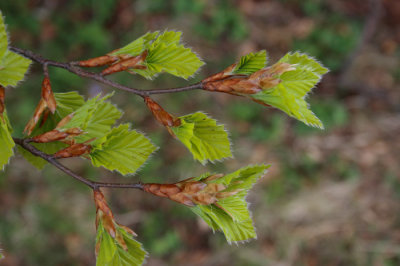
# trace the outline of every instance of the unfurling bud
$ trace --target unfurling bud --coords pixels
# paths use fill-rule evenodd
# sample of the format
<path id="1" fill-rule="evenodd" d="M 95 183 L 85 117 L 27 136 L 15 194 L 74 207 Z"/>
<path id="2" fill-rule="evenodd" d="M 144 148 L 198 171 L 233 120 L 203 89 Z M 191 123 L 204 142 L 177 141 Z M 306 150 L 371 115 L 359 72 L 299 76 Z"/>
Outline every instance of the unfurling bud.
<path id="1" fill-rule="evenodd" d="M 100 221 L 101 220 L 105 229 L 106 229 L 111 236 L 115 237 L 115 233 L 114 216 L 106 201 L 105 200 L 104 196 L 100 190 L 94 190 L 94 199 L 96 207 L 96 228 L 97 228 Z"/>
<path id="2" fill-rule="evenodd" d="M 128 233 L 132 234 L 134 236 L 138 236 L 134 231 L 127 227 L 119 224 L 114 221 L 114 216 L 105 199 L 103 193 L 98 189 L 94 189 L 94 199 L 96 207 L 96 228 L 98 228 L 100 222 L 106 231 L 111 237 L 115 239 L 118 244 L 125 250 L 128 250 L 128 247 L 123 237 L 117 228 L 122 228 Z M 96 255 L 101 247 L 96 245 Z"/>
<path id="3" fill-rule="evenodd" d="M 42 114 L 45 110 L 47 107 L 47 105 L 43 98 L 41 99 L 35 110 L 33 117 L 30 120 L 25 127 L 24 132 L 28 134 L 29 135 L 31 135 L 32 132 L 39 120 Z"/>
<path id="4" fill-rule="evenodd" d="M 119 72 L 124 71 L 128 69 L 145 69 L 146 67 L 147 66 L 139 65 L 146 59 L 147 55 L 147 51 L 144 51 L 143 53 L 137 56 L 131 57 L 126 58 L 120 61 L 115 63 L 101 72 L 102 75 L 108 75 Z"/>
<path id="5" fill-rule="evenodd" d="M 62 158 L 66 158 L 77 157 L 90 153 L 92 146 L 84 143 L 75 143 L 77 144 L 72 144 L 72 145 L 66 148 L 59 151 L 52 156 L 57 159 Z"/>
<path id="6" fill-rule="evenodd" d="M 148 108 L 149 108 L 153 115 L 156 119 L 158 121 L 163 125 L 167 127 L 171 127 L 178 126 L 182 123 L 181 122 L 179 118 L 175 118 L 170 114 L 163 109 L 159 104 L 154 101 L 149 97 L 145 97 L 144 100 Z"/>
<path id="7" fill-rule="evenodd" d="M 76 128 L 72 128 L 65 131 L 53 130 L 34 137 L 32 140 L 37 143 L 47 143 L 57 141 L 64 140 L 69 137 L 72 137 L 77 136 L 83 133 L 82 129 Z"/>
<path id="8" fill-rule="evenodd" d="M 191 207 L 198 205 L 204 205 L 217 204 L 218 200 L 224 198 L 232 196 L 240 192 L 240 190 L 228 191 L 223 191 L 227 189 L 227 187 L 220 183 L 212 183 L 211 181 L 218 179 L 225 175 L 217 174 L 219 175 L 213 175 L 199 181 L 193 181 L 193 178 L 190 178 L 177 183 L 171 184 L 158 184 L 152 183 L 144 184 L 143 189 L 145 191 L 161 197 L 165 197 L 177 202 L 185 205 Z"/>
<path id="9" fill-rule="evenodd" d="M 44 112 L 44 116 L 42 121 L 42 125 L 43 125 L 45 121 L 46 121 L 49 113 L 44 111 L 49 110 L 54 114 L 56 110 L 57 105 L 51 86 L 49 78 L 46 74 L 45 76 L 42 83 L 42 85 L 41 98 L 36 108 L 33 116 L 30 120 L 25 127 L 24 132 L 30 135 L 35 127 L 39 121 Z"/>
<path id="10" fill-rule="evenodd" d="M 42 99 L 46 102 L 47 106 L 52 113 L 53 113 L 53 115 L 56 110 L 57 105 L 53 92 L 51 88 L 50 80 L 46 75 L 42 83 L 42 93 L 41 95 Z"/>
<path id="11" fill-rule="evenodd" d="M 4 113 L 5 107 L 5 89 L 4 87 L 0 85 L 0 116 Z"/>
<path id="12" fill-rule="evenodd" d="M 204 80 L 203 81 L 203 89 L 210 91 L 214 91 L 227 93 L 235 95 L 244 96 L 257 93 L 263 90 L 267 90 L 276 86 L 282 81 L 278 77 L 285 72 L 295 70 L 292 64 L 285 63 L 278 63 L 270 67 L 267 67 L 255 72 L 249 76 L 242 76 L 236 77 L 233 75 L 228 75 L 227 71 L 231 71 L 235 65 L 230 66 L 228 69 L 214 75 Z"/>
<path id="13" fill-rule="evenodd" d="M 97 67 L 111 64 L 117 62 L 119 59 L 119 57 L 115 56 L 108 55 L 104 55 L 99 57 L 93 58 L 87 60 L 79 61 L 78 64 L 79 66 L 84 67 Z"/>

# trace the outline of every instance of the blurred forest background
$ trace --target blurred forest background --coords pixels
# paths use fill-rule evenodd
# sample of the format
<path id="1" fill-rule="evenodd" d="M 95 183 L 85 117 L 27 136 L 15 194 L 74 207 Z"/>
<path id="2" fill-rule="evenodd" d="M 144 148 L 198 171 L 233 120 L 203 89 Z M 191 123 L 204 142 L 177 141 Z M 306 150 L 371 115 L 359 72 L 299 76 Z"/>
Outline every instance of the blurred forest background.
<path id="1" fill-rule="evenodd" d="M 199 74 L 188 82 L 164 74 L 153 82 L 123 73 L 111 77 L 116 81 L 137 88 L 167 88 L 193 83 L 224 68 L 246 53 L 266 49 L 272 63 L 289 51 L 299 50 L 315 57 L 332 70 L 309 98 L 313 110 L 327 126 L 325 131 L 310 128 L 278 111 L 265 108 L 243 98 L 197 91 L 154 97 L 157 101 L 173 114 L 182 115 L 202 109 L 227 126 L 234 145 L 235 159 L 204 167 L 194 161 L 184 146 L 170 137 L 167 131 L 154 120 L 139 97 L 118 91 L 112 99 L 125 113 L 122 121 L 132 122 L 135 128 L 145 133 L 161 148 L 140 172 L 129 180 L 151 182 L 172 182 L 209 171 L 229 172 L 249 164 L 265 162 L 273 164 L 270 173 L 251 191 L 249 199 L 259 238 L 241 246 L 227 244 L 222 233 L 213 234 L 208 227 L 186 208 L 173 202 L 132 190 L 107 190 L 106 194 L 119 222 L 134 229 L 150 254 L 147 265 L 400 265 L 400 1 L 396 0 L 236 0 L 172 0 L 137 1 L 121 0 L 86 1 L 48 0 L 0 0 L 0 8 L 4 14 L 13 45 L 32 50 L 48 58 L 61 61 L 85 59 L 104 54 L 127 43 L 148 31 L 170 29 L 183 31 L 185 40 L 207 63 Z M 6 257 L 0 265 L 94 265 L 95 211 L 90 190 L 49 165 L 41 173 L 18 155 L 0 176 L 0 243 Z M 16 88 L 7 90 L 7 106 L 15 132 L 19 134 L 30 117 L 40 97 L 42 69 L 34 63 L 26 81 Z M 51 68 L 50 75 L 54 91 L 59 92 L 75 90 L 88 97 L 113 90 L 101 84 L 75 76 L 64 70 Z M 95 180 L 130 181 L 103 169 L 94 169 L 86 160 L 70 159 L 63 161 L 80 174 Z"/>

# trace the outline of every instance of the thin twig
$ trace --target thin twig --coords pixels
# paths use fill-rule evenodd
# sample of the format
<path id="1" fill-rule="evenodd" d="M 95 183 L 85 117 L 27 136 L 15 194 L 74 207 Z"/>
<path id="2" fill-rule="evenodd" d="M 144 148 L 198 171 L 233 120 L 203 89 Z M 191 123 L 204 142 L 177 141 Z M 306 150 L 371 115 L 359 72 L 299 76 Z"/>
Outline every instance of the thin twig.
<path id="1" fill-rule="evenodd" d="M 125 86 L 107 79 L 103 76 L 101 74 L 84 70 L 82 68 L 78 67 L 71 63 L 67 63 L 50 60 L 45 58 L 40 55 L 28 50 L 24 50 L 13 46 L 9 46 L 9 50 L 15 52 L 40 64 L 55 67 L 62 68 L 81 77 L 92 79 L 104 84 L 108 85 L 117 89 L 123 90 L 137 95 L 143 97 L 156 94 L 161 94 L 182 92 L 194 90 L 198 89 L 202 89 L 202 83 L 197 83 L 192 85 L 181 87 L 176 88 L 162 89 L 142 90 Z"/>
<path id="2" fill-rule="evenodd" d="M 53 155 L 47 154 L 41 151 L 29 143 L 33 141 L 31 139 L 27 139 L 13 138 L 14 142 L 32 154 L 41 158 L 45 160 L 65 173 L 70 176 L 79 181 L 83 183 L 92 189 L 97 190 L 102 187 L 109 188 L 123 188 L 138 189 L 143 190 L 143 183 L 114 183 L 98 182 L 92 181 L 81 176 L 77 174 L 56 160 Z"/>

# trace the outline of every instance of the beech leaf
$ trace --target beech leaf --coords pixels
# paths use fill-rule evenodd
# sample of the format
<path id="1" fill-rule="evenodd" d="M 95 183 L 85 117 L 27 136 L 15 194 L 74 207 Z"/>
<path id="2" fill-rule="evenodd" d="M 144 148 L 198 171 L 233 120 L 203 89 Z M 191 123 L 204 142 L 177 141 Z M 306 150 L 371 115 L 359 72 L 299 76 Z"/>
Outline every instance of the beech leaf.
<path id="1" fill-rule="evenodd" d="M 96 240 L 96 244 L 99 248 L 97 255 L 96 262 L 96 266 L 131 266 L 142 265 L 147 255 L 147 253 L 143 248 L 141 244 L 133 238 L 133 235 L 128 232 L 122 227 L 118 225 L 115 225 L 116 229 L 116 234 L 120 236 L 126 246 L 123 246 L 105 230 L 101 220 L 98 225 Z"/>
<path id="2" fill-rule="evenodd" d="M 245 241 L 256 237 L 256 234 L 246 200 L 247 193 L 258 179 L 264 175 L 269 167 L 269 165 L 257 165 L 245 167 L 225 176 L 211 181 L 204 181 L 207 177 L 202 177 L 194 179 L 201 182 L 203 181 L 208 183 L 217 183 L 225 185 L 227 188 L 220 193 L 231 192 L 231 196 L 224 197 L 218 200 L 215 204 L 207 205 L 197 205 L 191 208 L 192 211 L 198 215 L 215 231 L 222 231 L 229 243 Z"/>
<path id="3" fill-rule="evenodd" d="M 208 161 L 213 162 L 217 160 L 221 160 L 225 158 L 232 157 L 231 149 L 228 134 L 225 130 L 223 125 L 218 125 L 216 120 L 210 118 L 205 114 L 201 112 L 195 113 L 180 117 L 181 125 L 176 127 L 171 127 L 171 129 L 176 136 L 189 150 L 192 154 L 195 160 L 197 160 L 204 164 Z"/>
<path id="4" fill-rule="evenodd" d="M 4 170 L 5 165 L 9 164 L 9 159 L 13 156 L 14 152 L 13 153 L 13 148 L 15 145 L 11 135 L 11 128 L 7 117 L 7 113 L 5 111 L 0 117 L 0 170 Z"/>
<path id="5" fill-rule="evenodd" d="M 129 130 L 129 124 L 124 124 L 112 129 L 104 138 L 103 138 L 94 143 L 91 153 L 89 154 L 92 164 L 97 167 L 102 166 L 112 171 L 116 170 L 124 175 L 135 173 L 145 162 L 149 157 L 157 148 L 143 135 L 133 130 Z"/>

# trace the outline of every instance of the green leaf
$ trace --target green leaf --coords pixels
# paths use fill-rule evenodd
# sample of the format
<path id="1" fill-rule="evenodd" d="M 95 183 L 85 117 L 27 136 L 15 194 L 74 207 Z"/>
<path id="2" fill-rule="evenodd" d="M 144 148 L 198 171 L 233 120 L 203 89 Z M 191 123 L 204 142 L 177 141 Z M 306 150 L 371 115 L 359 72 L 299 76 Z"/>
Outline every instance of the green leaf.
<path id="1" fill-rule="evenodd" d="M 8 38 L 4 21 L 1 11 L 0 12 L 0 85 L 5 86 L 3 87 L 10 86 L 16 86 L 18 82 L 22 80 L 31 62 L 32 61 L 8 50 Z"/>
<path id="2" fill-rule="evenodd" d="M 152 40 L 154 40 L 159 33 L 160 32 L 156 31 L 151 33 L 147 33 L 129 44 L 114 52 L 110 53 L 110 55 L 114 55 L 127 54 L 132 56 L 136 56 L 143 52 L 143 51 L 147 49 Z"/>
<path id="3" fill-rule="evenodd" d="M 6 112 L 4 112 L 0 117 L 0 170 L 4 170 L 5 165 L 7 165 L 9 161 L 9 160 L 13 155 L 13 148 L 15 145 L 11 135 L 11 130 Z"/>
<path id="4" fill-rule="evenodd" d="M 70 121 L 66 124 L 60 128 L 60 130 L 64 129 L 75 128 L 79 128 L 85 132 L 85 133 L 74 138 L 79 143 L 81 143 L 94 138 L 100 138 L 107 134 L 113 124 L 122 116 L 122 112 L 118 110 L 115 106 L 110 103 L 105 101 L 113 95 L 109 94 L 102 98 L 99 98 L 99 95 L 89 100 L 83 105 L 74 112 L 74 115 Z"/>
<path id="5" fill-rule="evenodd" d="M 5 87 L 10 85 L 11 86 L 16 86 L 18 82 L 22 80 L 32 60 L 30 60 L 8 50 L 4 54 L 0 61 L 0 84 Z"/>
<path id="6" fill-rule="evenodd" d="M 166 31 L 158 36 L 156 40 L 148 47 L 148 54 L 145 61 L 142 63 L 148 68 L 144 69 L 132 69 L 131 72 L 137 73 L 148 79 L 151 79 L 159 73 L 164 72 L 187 79 L 191 76 L 204 64 L 201 60 L 190 48 L 185 48 L 182 44 L 178 44 L 182 33 L 171 31 Z"/>
<path id="7" fill-rule="evenodd" d="M 186 146 L 193 155 L 194 159 L 199 161 L 204 165 L 208 160 L 212 162 L 216 160 L 220 160 L 232 156 L 230 144 L 227 132 L 225 130 L 223 125 L 218 125 L 216 120 L 209 118 L 204 113 L 198 112 L 196 113 L 180 117 L 181 121 L 181 125 L 177 127 L 171 127 L 171 129 L 179 140 Z"/>
<path id="8" fill-rule="evenodd" d="M 55 97 L 57 103 L 57 107 L 56 112 L 60 118 L 63 118 L 68 115 L 72 113 L 80 107 L 84 105 L 85 101 L 83 97 L 76 92 L 74 91 L 70 91 L 72 92 L 60 93 L 54 93 L 54 97 Z"/>
<path id="9" fill-rule="evenodd" d="M 4 55 L 8 47 L 8 38 L 5 25 L 3 16 L 2 15 L 1 10 L 0 12 L 0 57 L 1 59 Z"/>
<path id="10" fill-rule="evenodd" d="M 281 81 L 278 85 L 272 88 L 266 89 L 256 94 L 251 95 L 249 96 L 281 110 L 285 112 L 289 115 L 303 122 L 308 125 L 323 128 L 323 124 L 309 108 L 308 104 L 305 99 L 307 95 L 320 80 L 323 74 L 327 73 L 328 70 L 319 63 L 307 55 L 296 52 L 297 53 L 289 53 L 282 58 L 278 63 L 289 63 L 296 69 L 294 70 L 285 72 L 278 77 Z"/>
<path id="11" fill-rule="evenodd" d="M 110 170 L 117 170 L 123 175 L 135 173 L 137 169 L 141 167 L 152 153 L 157 149 L 145 136 L 133 130 L 129 130 L 129 124 L 124 124 L 114 128 L 103 138 L 98 140 L 93 146 L 91 153 L 89 154 L 92 164 L 97 167 L 102 166 Z"/>
<path id="12" fill-rule="evenodd" d="M 131 266 L 142 265 L 148 253 L 145 251 L 140 243 L 133 239 L 133 236 L 123 228 L 117 225 L 116 224 L 116 229 L 117 233 L 121 236 L 126 245 L 126 249 L 117 242 L 104 228 L 101 221 L 98 226 L 96 240 L 96 244 L 100 247 L 98 252 L 96 262 L 96 266 Z"/>
<path id="13" fill-rule="evenodd" d="M 57 103 L 57 108 L 55 114 L 50 113 L 45 123 L 43 123 L 40 121 L 30 136 L 33 137 L 44 133 L 54 129 L 57 125 L 60 120 L 80 107 L 85 103 L 83 97 L 76 92 L 69 92 L 65 93 L 54 93 L 55 98 Z M 44 143 L 30 143 L 34 146 L 43 152 L 49 154 L 53 154 L 58 151 L 68 146 L 62 142 L 58 142 Z M 29 152 L 22 148 L 18 146 L 18 151 L 22 154 L 24 158 L 37 168 L 42 170 L 47 163 L 44 159 L 33 155 Z"/>
<path id="14" fill-rule="evenodd" d="M 265 50 L 263 50 L 256 53 L 250 53 L 244 56 L 242 56 L 239 62 L 233 71 L 233 74 L 238 74 L 249 75 L 265 67 L 265 66 L 267 62 L 267 55 Z"/>
<path id="15" fill-rule="evenodd" d="M 221 192 L 236 192 L 236 194 L 219 200 L 216 204 L 208 205 L 198 205 L 194 207 L 191 207 L 191 210 L 202 218 L 214 231 L 218 230 L 223 232 L 226 238 L 229 243 L 233 242 L 244 241 L 254 238 L 256 238 L 256 234 L 246 200 L 245 198 L 248 192 L 257 180 L 263 176 L 270 165 L 257 165 L 243 168 L 233 173 L 224 176 L 224 177 L 211 181 L 206 181 L 209 183 L 221 183 L 228 187 Z M 203 178 L 195 180 L 201 181 Z"/>

